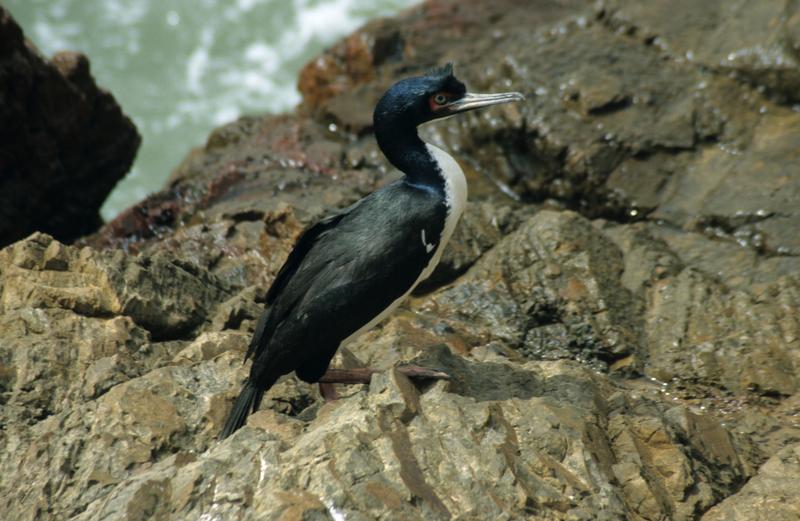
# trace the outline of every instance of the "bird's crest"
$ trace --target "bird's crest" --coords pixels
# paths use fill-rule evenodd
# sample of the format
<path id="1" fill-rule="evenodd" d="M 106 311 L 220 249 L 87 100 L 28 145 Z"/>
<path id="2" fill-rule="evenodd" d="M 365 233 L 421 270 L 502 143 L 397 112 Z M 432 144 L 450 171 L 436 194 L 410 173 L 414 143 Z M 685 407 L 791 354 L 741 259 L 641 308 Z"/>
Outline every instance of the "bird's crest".
<path id="1" fill-rule="evenodd" d="M 456 97 L 463 96 L 466 91 L 466 86 L 453 75 L 453 62 L 449 62 L 442 66 L 433 68 L 428 72 L 426 77 L 436 82 L 437 88 L 450 93 Z"/>
<path id="2" fill-rule="evenodd" d="M 453 62 L 448 62 L 442 66 L 438 67 L 434 67 L 429 70 L 426 75 L 428 76 L 437 77 L 444 79 L 444 78 L 453 76 Z"/>

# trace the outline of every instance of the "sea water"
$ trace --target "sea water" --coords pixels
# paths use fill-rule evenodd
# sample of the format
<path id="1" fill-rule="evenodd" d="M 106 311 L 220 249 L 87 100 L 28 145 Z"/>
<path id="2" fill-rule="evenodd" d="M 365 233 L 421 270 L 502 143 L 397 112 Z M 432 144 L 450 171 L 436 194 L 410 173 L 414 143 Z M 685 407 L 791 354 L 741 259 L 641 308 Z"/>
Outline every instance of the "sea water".
<path id="1" fill-rule="evenodd" d="M 101 209 L 106 221 L 152 192 L 161 188 L 169 174 L 191 148 L 203 143 L 210 130 L 243 114 L 277 113 L 289 110 L 301 100 L 296 85 L 298 71 L 312 57 L 371 18 L 392 14 L 412 4 L 414 0 L 4 0 L 3 5 L 9 10 L 35 45 L 48 57 L 59 50 L 76 50 L 88 55 L 97 84 L 111 91 L 142 134 L 143 142 L 132 170 L 117 186 Z"/>

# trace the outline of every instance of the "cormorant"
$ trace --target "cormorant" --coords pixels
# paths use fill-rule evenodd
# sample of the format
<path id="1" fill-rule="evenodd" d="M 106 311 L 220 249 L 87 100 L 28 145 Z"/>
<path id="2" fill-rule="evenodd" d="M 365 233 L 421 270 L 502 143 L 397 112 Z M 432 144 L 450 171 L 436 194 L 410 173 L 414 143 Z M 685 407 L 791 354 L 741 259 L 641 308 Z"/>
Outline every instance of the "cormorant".
<path id="1" fill-rule="evenodd" d="M 427 122 L 474 109 L 525 99 L 521 93 L 471 94 L 454 75 L 450 63 L 423 76 L 404 79 L 393 85 L 378 102 L 373 115 L 375 137 L 379 147 L 390 163 L 403 173 L 404 177 L 368 195 L 351 206 L 330 215 L 304 231 L 266 295 L 267 308 L 260 318 L 245 358 L 254 357 L 251 371 L 221 433 L 224 439 L 244 424 L 248 414 L 257 409 L 264 394 L 279 377 L 292 371 L 303 381 L 320 382 L 339 346 L 385 319 L 437 265 L 463 211 L 467 200 L 467 184 L 461 168 L 448 153 L 419 139 L 416 127 Z M 320 384 L 324 397 L 332 390 Z"/>

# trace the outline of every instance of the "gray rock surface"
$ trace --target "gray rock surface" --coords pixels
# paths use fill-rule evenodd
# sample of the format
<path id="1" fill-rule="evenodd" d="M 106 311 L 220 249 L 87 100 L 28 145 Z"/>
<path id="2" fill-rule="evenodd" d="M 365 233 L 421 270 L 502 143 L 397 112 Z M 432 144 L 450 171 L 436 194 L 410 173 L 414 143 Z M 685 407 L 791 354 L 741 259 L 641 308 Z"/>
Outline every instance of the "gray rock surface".
<path id="1" fill-rule="evenodd" d="M 2 519 L 406 519 L 691 520 L 796 518 L 800 400 L 800 267 L 796 250 L 799 176 L 794 174 L 800 115 L 792 105 L 797 2 L 581 2 L 452 1 L 428 2 L 397 17 L 371 22 L 309 64 L 299 78 L 305 102 L 294 115 L 243 119 L 218 129 L 176 169 L 167 187 L 73 247 L 38 233 L 0 251 L 0 410 Z M 342 400 L 323 404 L 316 389 L 288 375 L 272 388 L 245 428 L 221 443 L 217 434 L 248 367 L 240 363 L 267 287 L 303 227 L 333 207 L 344 206 L 394 177 L 372 142 L 367 117 L 376 98 L 392 80 L 449 59 L 474 90 L 524 90 L 527 103 L 452 120 L 425 129 L 426 137 L 449 148 L 462 160 L 470 183 L 470 206 L 432 280 L 385 323 L 340 351 L 334 363 L 348 368 L 367 364 L 383 369 L 368 385 L 341 387 Z M 399 360 L 447 370 L 450 381 L 414 384 L 392 369 Z"/>

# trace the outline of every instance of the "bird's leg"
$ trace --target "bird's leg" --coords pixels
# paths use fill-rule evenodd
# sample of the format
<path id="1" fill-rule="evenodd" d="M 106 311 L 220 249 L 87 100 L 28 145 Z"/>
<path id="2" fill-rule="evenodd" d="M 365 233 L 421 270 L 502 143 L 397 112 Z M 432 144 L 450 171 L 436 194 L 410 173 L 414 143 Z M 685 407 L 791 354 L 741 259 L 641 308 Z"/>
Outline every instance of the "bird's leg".
<path id="1" fill-rule="evenodd" d="M 319 384 L 319 389 L 322 396 L 325 402 L 333 401 L 339 399 L 339 395 L 332 383 L 320 381 Z"/>
<path id="2" fill-rule="evenodd" d="M 370 368 L 340 369 L 331 369 L 329 368 L 319 380 L 320 384 L 331 384 L 335 383 L 350 384 L 368 384 L 373 374 L 381 370 Z M 410 364 L 396 366 L 396 369 L 401 373 L 412 379 L 449 379 L 449 375 L 441 371 Z"/>
<path id="3" fill-rule="evenodd" d="M 379 370 L 368 368 L 342 369 L 335 369 L 329 368 L 319 380 L 320 384 L 331 384 L 335 383 L 346 384 L 369 384 L 372 375 Z"/>

